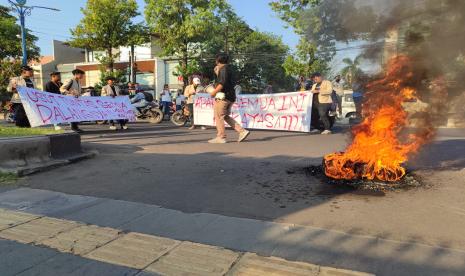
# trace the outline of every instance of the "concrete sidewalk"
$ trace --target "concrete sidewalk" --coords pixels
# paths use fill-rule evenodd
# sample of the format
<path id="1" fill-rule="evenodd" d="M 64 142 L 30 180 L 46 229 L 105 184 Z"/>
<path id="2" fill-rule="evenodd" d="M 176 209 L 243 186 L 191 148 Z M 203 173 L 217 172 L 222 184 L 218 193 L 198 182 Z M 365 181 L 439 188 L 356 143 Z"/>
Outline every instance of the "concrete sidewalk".
<path id="1" fill-rule="evenodd" d="M 261 261 L 261 257 L 256 257 L 254 254 L 279 258 L 277 262 L 301 262 L 354 271 L 362 271 L 379 275 L 463 275 L 465 271 L 465 252 L 442 247 L 436 247 L 414 242 L 409 243 L 317 228 L 202 213 L 189 214 L 152 205 L 124 201 L 72 195 L 41 190 L 22 188 L 6 191 L 0 194 L 0 207 L 12 210 L 17 210 L 40 216 L 44 216 L 67 220 L 64 230 L 58 226 L 54 228 L 58 233 L 75 229 L 82 224 L 92 224 L 90 231 L 104 227 L 104 237 L 108 239 L 117 234 L 132 232 L 141 233 L 144 240 L 149 235 L 166 242 L 165 247 L 174 246 L 168 252 L 183 243 L 182 249 L 190 252 L 191 246 L 226 252 L 229 257 L 239 252 L 248 252 L 252 254 L 241 255 L 248 263 L 248 256 L 253 259 L 249 262 Z M 100 261 L 112 254 L 97 251 L 89 256 Z M 79 254 L 88 254 L 86 248 L 69 250 L 65 245 L 64 252 L 73 252 Z M 20 242 L 21 237 L 9 232 L 11 238 Z M 32 235 L 26 235 L 27 239 L 22 241 L 34 243 Z M 40 243 L 49 246 L 57 245 L 54 241 Z M 127 266 L 116 261 L 107 261 L 113 264 Z M 36 221 L 37 217 L 33 216 L 32 221 Z M 2 236 L 8 235 L 2 231 Z"/>
<path id="2" fill-rule="evenodd" d="M 195 243 L 176 240 L 133 232 L 125 233 L 121 230 L 84 224 L 76 222 L 20 212 L 0 209 L 0 238 L 21 243 L 52 248 L 60 252 L 132 269 L 133 274 L 144 275 L 195 275 L 199 276 L 244 275 L 306 275 L 319 276 L 330 275 L 353 276 L 369 276 L 369 274 L 337 269 L 299 262 L 290 262 L 283 259 L 271 257 L 262 257 L 252 253 L 236 252 L 218 247 Z M 48 275 L 57 273 L 42 263 L 27 269 L 22 274 L 35 274 Z M 19 266 L 15 264 L 9 265 L 5 262 L 2 268 L 2 276 Z M 115 275 L 116 271 L 106 272 L 103 267 L 99 268 L 99 272 L 104 275 Z M 66 262 L 57 265 L 61 268 L 70 267 Z M 132 270 L 128 270 L 120 273 L 127 274 Z M 67 272 L 76 272 L 73 268 Z M 22 255 L 19 259 L 28 258 Z M 15 246 L 8 243 L 6 246 Z"/>

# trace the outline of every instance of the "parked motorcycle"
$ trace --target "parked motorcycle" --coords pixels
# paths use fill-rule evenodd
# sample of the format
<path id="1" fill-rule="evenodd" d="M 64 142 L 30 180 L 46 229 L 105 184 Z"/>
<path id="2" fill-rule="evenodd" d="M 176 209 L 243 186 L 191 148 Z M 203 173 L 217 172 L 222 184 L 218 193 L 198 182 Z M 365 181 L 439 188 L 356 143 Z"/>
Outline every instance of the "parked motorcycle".
<path id="1" fill-rule="evenodd" d="M 158 104 L 154 101 L 149 103 L 149 105 L 143 108 L 139 109 L 140 113 L 141 114 L 137 116 L 137 119 L 145 120 L 149 120 L 150 123 L 158 124 L 162 122 L 163 118 L 163 113 L 159 108 Z"/>
<path id="2" fill-rule="evenodd" d="M 179 126 L 185 126 L 189 121 L 190 123 L 190 114 L 189 109 L 188 109 L 186 104 L 184 103 L 183 103 L 180 110 L 174 112 L 171 116 L 171 121 L 174 125 Z"/>
<path id="3" fill-rule="evenodd" d="M 3 107 L 3 117 L 6 122 L 11 123 L 15 123 L 15 118 L 14 114 L 13 105 L 12 103 L 9 103 Z"/>

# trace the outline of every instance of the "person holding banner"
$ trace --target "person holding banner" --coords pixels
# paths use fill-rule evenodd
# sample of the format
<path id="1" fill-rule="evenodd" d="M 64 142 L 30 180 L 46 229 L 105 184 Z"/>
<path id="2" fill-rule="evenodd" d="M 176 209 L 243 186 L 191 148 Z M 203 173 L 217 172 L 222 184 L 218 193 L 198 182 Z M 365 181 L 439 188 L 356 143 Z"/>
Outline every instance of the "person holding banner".
<path id="1" fill-rule="evenodd" d="M 101 96 L 112 96 L 110 97 L 122 96 L 124 95 L 124 91 L 120 89 L 121 88 L 113 83 L 116 81 L 116 78 L 112 76 L 108 76 L 106 79 L 107 85 L 102 87 Z M 121 128 L 122 129 L 127 130 L 128 128 L 126 124 L 126 120 L 117 120 Z M 110 120 L 110 130 L 115 130 L 117 129 L 115 125 L 115 120 Z"/>
<path id="2" fill-rule="evenodd" d="M 7 91 L 13 93 L 11 100 L 13 107 L 15 119 L 16 126 L 21 127 L 30 127 L 30 123 L 27 116 L 23 106 L 19 95 L 17 92 L 17 87 L 20 86 L 31 88 L 35 88 L 35 84 L 33 80 L 32 81 L 33 75 L 33 69 L 28 66 L 21 66 L 21 74 L 19 77 L 15 77 L 11 79 L 7 87 Z"/>
<path id="3" fill-rule="evenodd" d="M 60 89 L 60 88 L 63 84 L 61 82 L 61 73 L 59 72 L 53 72 L 50 74 L 51 80 L 45 84 L 45 91 L 50 93 L 57 94 L 61 94 Z M 59 130 L 63 129 L 57 124 L 54 124 L 54 125 L 55 130 Z"/>
<path id="4" fill-rule="evenodd" d="M 215 88 L 210 93 L 211 97 L 215 97 L 214 112 L 217 131 L 217 137 L 208 141 L 209 143 L 216 144 L 222 144 L 226 143 L 225 122 L 235 129 L 239 134 L 238 142 L 242 142 L 249 136 L 250 132 L 239 125 L 234 119 L 230 117 L 232 106 L 236 100 L 236 96 L 234 88 L 234 82 L 231 69 L 228 67 L 229 57 L 227 54 L 218 54 L 216 58 L 216 66 L 214 70 L 217 77 Z"/>
<path id="5" fill-rule="evenodd" d="M 62 94 L 77 97 L 81 96 L 82 90 L 81 92 L 82 88 L 80 82 L 84 76 L 85 72 L 79 69 L 72 70 L 73 78 L 69 79 L 66 83 L 61 86 L 60 90 Z M 72 122 L 71 125 L 71 129 L 76 132 L 80 133 L 83 132 L 78 126 L 78 122 Z"/>
<path id="6" fill-rule="evenodd" d="M 314 83 L 310 92 L 314 94 L 314 95 L 318 95 L 318 102 L 317 107 L 319 116 L 323 124 L 324 129 L 320 134 L 326 135 L 331 134 L 331 122 L 329 116 L 329 112 L 331 107 L 332 101 L 331 95 L 333 91 L 333 87 L 331 82 L 323 79 L 322 75 L 320 73 L 316 73 L 313 75 L 314 79 Z"/>

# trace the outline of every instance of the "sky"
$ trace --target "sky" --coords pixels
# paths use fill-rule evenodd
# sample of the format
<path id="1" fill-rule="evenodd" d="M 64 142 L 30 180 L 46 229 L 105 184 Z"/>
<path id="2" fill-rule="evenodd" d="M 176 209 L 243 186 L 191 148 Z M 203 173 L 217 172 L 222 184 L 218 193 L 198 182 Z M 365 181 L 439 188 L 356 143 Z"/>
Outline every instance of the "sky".
<path id="1" fill-rule="evenodd" d="M 28 0 L 26 5 L 33 5 L 51 7 L 62 10 L 59 12 L 49 10 L 35 9 L 32 11 L 31 15 L 26 18 L 26 26 L 33 31 L 35 35 L 39 37 L 38 46 L 40 47 L 42 55 L 52 55 L 52 40 L 67 40 L 71 38 L 69 30 L 77 25 L 82 17 L 80 8 L 84 6 L 86 2 L 85 0 Z M 298 38 L 291 29 L 287 29 L 284 24 L 269 7 L 270 0 L 228 0 L 238 15 L 244 19 L 251 27 L 262 31 L 269 32 L 282 37 L 284 42 L 292 48 L 297 44 Z M 143 12 L 144 0 L 138 0 L 140 12 Z M 1 5 L 9 6 L 7 0 L 0 0 Z M 140 21 L 144 20 L 141 16 Z"/>

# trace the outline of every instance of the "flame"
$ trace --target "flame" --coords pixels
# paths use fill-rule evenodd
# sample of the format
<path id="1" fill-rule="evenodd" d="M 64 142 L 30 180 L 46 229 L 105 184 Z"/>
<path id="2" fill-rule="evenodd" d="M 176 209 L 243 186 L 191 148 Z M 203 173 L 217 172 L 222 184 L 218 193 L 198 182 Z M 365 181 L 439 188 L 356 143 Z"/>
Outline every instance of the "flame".
<path id="1" fill-rule="evenodd" d="M 347 180 L 358 179 L 389 181 L 398 181 L 406 174 L 406 170 L 402 165 L 407 161 L 410 154 L 417 152 L 420 147 L 431 139 L 434 132 L 432 127 L 425 127 L 401 140 L 402 132 L 408 124 L 408 113 L 404 110 L 402 103 L 417 98 L 417 92 L 415 88 L 415 75 L 409 58 L 405 56 L 398 56 L 390 60 L 386 74 L 384 78 L 368 84 L 363 107 L 364 120 L 358 125 L 352 129 L 353 141 L 344 152 L 328 154 L 324 158 L 325 172 L 328 177 Z"/>

